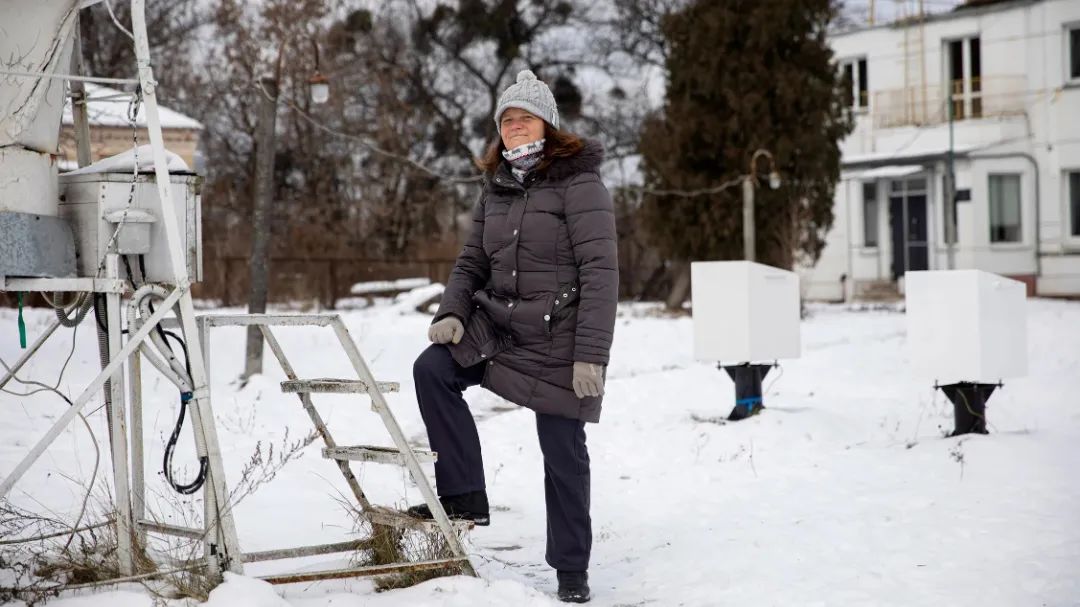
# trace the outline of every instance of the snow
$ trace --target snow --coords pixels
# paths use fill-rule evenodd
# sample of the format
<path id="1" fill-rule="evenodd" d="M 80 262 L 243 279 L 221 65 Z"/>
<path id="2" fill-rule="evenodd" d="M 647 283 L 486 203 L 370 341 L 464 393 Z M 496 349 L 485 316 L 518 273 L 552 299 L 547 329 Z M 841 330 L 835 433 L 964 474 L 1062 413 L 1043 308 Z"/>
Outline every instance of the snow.
<path id="1" fill-rule="evenodd" d="M 415 289 L 429 285 L 431 281 L 427 278 L 405 278 L 404 279 L 377 281 L 371 281 L 355 283 L 350 288 L 350 293 L 358 295 Z"/>
<path id="2" fill-rule="evenodd" d="M 94 83 L 84 83 L 88 101 L 86 109 L 91 126 L 129 127 L 128 112 L 130 97 L 129 93 Z M 200 122 L 179 112 L 159 105 L 158 111 L 161 127 L 165 129 L 183 129 L 200 130 L 204 127 Z M 73 125 L 73 119 L 70 98 L 65 103 L 62 121 L 67 125 Z M 140 107 L 136 117 L 136 125 L 141 128 L 147 128 L 145 108 L 145 104 Z"/>
<path id="3" fill-rule="evenodd" d="M 133 172 L 137 167 L 140 172 L 154 171 L 155 165 L 153 154 L 153 149 L 151 145 L 142 145 L 132 150 L 128 150 L 112 156 L 104 158 L 85 167 L 67 172 L 64 176 L 88 174 L 126 172 Z M 167 171 L 174 173 L 185 173 L 191 171 L 185 161 L 177 154 L 165 149 Z"/>
<path id="4" fill-rule="evenodd" d="M 602 421 L 587 428 L 592 465 L 594 549 L 590 573 L 595 605 L 986 605 L 1080 605 L 1080 486 L 1075 481 L 1080 455 L 1080 302 L 1031 299 L 1027 306 L 1029 376 L 1010 380 L 988 402 L 989 436 L 942 437 L 952 428 L 952 405 L 910 371 L 904 315 L 895 309 L 859 309 L 835 305 L 812 305 L 802 325 L 803 356 L 768 375 L 765 413 L 737 424 L 718 423 L 734 403 L 732 383 L 712 365 L 693 361 L 691 319 L 664 315 L 654 304 L 621 305 Z M 241 607 L 554 605 L 554 575 L 544 562 L 544 506 L 541 461 L 531 414 L 475 387 L 466 394 L 478 420 L 493 511 L 492 526 L 472 531 L 468 548 L 483 579 L 445 578 L 379 594 L 367 579 L 272 587 L 252 578 L 230 576 L 206 604 Z M 247 552 L 348 539 L 351 526 L 336 497 L 347 488 L 314 443 L 236 510 L 241 544 Z M 219 328 L 211 335 L 214 406 L 229 480 L 233 482 L 258 441 L 280 445 L 287 429 L 290 442 L 307 433 L 310 425 L 294 396 L 279 393 L 283 376 L 267 353 L 266 374 L 241 387 L 235 382 L 242 365 L 243 329 Z M 423 350 L 430 316 L 382 299 L 371 308 L 341 313 L 378 378 L 403 382 L 401 392 L 387 397 L 407 436 L 418 444 L 426 442 L 411 381 L 411 361 Z M 20 506 L 76 513 L 83 493 L 59 474 L 88 479 L 94 456 L 84 428 L 74 424 L 16 486 L 11 498 Z M 64 408 L 55 395 L 0 396 L 0 474 L 6 474 Z M 145 368 L 150 502 L 172 523 L 183 524 L 183 508 L 166 509 L 166 503 L 202 504 L 170 494 L 158 476 L 161 454 L 177 408 L 175 390 Z M 349 368 L 329 329 L 282 329 L 278 337 L 302 377 L 344 376 Z M 315 401 L 341 444 L 390 444 L 375 414 L 353 398 L 317 396 Z M 397 467 L 357 466 L 360 481 L 374 502 L 402 506 L 420 497 Z M 73 396 L 94 375 L 97 357 L 92 324 L 86 321 L 60 388 Z M 71 345 L 70 330 L 53 336 L 23 375 L 53 383 Z M 154 604 L 137 586 L 53 600 L 55 606 L 117 605 L 131 607 Z M 247 574 L 343 566 L 346 556 L 248 565 Z M 195 472 L 190 434 L 186 428 L 175 458 L 184 482 Z M 44 329 L 51 315 L 43 309 L 26 310 L 30 340 Z M 0 339 L 0 358 L 10 363 L 20 355 L 16 338 Z M 15 311 L 0 309 L 0 325 L 14 332 Z M 89 418 L 103 442 L 106 426 L 100 410 Z"/>

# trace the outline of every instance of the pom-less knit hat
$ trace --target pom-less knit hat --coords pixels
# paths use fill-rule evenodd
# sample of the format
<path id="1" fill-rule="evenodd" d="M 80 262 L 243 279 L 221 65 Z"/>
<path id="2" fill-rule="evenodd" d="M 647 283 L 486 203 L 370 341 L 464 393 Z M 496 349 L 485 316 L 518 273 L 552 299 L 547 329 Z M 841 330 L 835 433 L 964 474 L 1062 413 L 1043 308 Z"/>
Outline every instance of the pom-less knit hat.
<path id="1" fill-rule="evenodd" d="M 494 117 L 497 128 L 501 135 L 500 119 L 505 110 L 509 108 L 517 108 L 525 110 L 539 117 L 556 129 L 559 129 L 559 115 L 554 97 L 549 87 L 543 82 L 537 79 L 536 75 L 530 70 L 522 70 L 517 74 L 516 83 L 508 87 L 500 97 Z"/>

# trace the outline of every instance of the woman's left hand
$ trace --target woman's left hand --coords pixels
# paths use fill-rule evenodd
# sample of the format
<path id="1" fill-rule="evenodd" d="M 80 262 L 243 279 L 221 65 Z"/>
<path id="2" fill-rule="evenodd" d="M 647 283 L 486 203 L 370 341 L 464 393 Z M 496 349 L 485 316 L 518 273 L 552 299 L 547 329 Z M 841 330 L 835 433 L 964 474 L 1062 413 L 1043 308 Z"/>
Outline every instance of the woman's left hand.
<path id="1" fill-rule="evenodd" d="M 576 395 L 579 399 L 587 397 L 598 397 L 604 394 L 604 384 L 603 369 L 601 365 L 584 362 L 575 362 L 573 369 L 573 379 L 572 383 Z"/>

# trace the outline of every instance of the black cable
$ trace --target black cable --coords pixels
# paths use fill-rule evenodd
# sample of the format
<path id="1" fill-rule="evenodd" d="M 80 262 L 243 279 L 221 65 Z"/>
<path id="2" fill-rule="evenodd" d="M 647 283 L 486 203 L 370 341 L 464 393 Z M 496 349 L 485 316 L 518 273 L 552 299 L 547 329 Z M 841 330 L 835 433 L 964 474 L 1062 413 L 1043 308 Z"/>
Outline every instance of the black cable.
<path id="1" fill-rule="evenodd" d="M 129 255 L 122 255 L 121 259 L 124 265 L 129 280 L 134 287 L 135 285 L 135 280 L 131 265 L 129 259 Z"/>
<path id="2" fill-rule="evenodd" d="M 173 339 L 175 341 L 180 345 L 184 355 L 185 368 L 189 376 L 191 375 L 191 366 L 187 346 L 183 339 L 177 334 L 163 329 L 162 333 L 164 337 Z"/>
<path id="3" fill-rule="evenodd" d="M 174 481 L 171 470 L 172 456 L 187 413 L 187 404 L 193 396 L 191 392 L 182 392 L 180 402 L 180 409 L 174 430 L 166 446 L 165 456 L 163 462 L 163 471 L 166 478 L 175 491 L 184 495 L 189 495 L 199 490 L 204 485 L 208 466 L 208 460 L 206 456 L 199 456 L 199 472 L 195 480 L 186 485 L 181 485 Z M 170 331 L 162 330 L 159 325 L 158 329 L 166 340 L 170 338 L 179 344 L 184 355 L 185 368 L 189 378 L 191 375 L 190 356 L 185 342 L 180 336 Z"/>
<path id="4" fill-rule="evenodd" d="M 181 392 L 179 413 L 171 435 L 166 445 L 163 461 L 163 474 L 170 485 L 175 491 L 183 495 L 190 495 L 201 489 L 205 483 L 208 466 L 208 459 L 205 455 L 199 457 L 199 471 L 196 477 L 190 484 L 179 484 L 174 480 L 172 470 L 172 459 L 187 413 L 187 405 L 194 395 L 190 392 Z M 172 347 L 168 345 L 168 338 L 172 339 L 178 343 L 183 351 L 185 368 L 190 379 L 191 375 L 190 356 L 185 342 L 180 336 L 170 331 L 166 331 L 158 324 L 155 328 L 171 352 Z M 140 254 L 138 260 L 142 285 L 146 283 L 146 273 L 144 256 Z M 135 285 L 135 278 L 129 261 L 125 255 L 123 261 L 130 280 Z M 152 303 L 147 304 L 152 315 L 154 311 Z"/>
<path id="5" fill-rule="evenodd" d="M 138 260 L 142 282 L 145 284 L 147 280 L 147 275 L 145 263 L 145 257 L 142 253 L 138 255 Z"/>
<path id="6" fill-rule="evenodd" d="M 137 257 L 139 266 L 140 278 L 140 286 L 147 285 L 146 275 L 145 256 L 140 253 Z M 126 256 L 124 256 L 124 263 L 130 279 L 131 279 L 133 286 L 135 281 L 130 264 Z M 159 324 L 155 328 L 163 341 L 167 341 L 166 337 L 166 333 Z M 148 307 L 151 314 L 155 312 L 153 304 L 148 302 Z M 185 356 L 187 351 L 185 346 L 182 341 L 177 338 L 184 348 Z M 187 368 L 190 377 L 190 366 L 188 363 Z"/>
<path id="7" fill-rule="evenodd" d="M 106 334 L 108 333 L 107 325 L 106 304 L 106 298 L 104 294 L 100 293 L 94 293 L 94 314 L 97 325 L 100 331 Z"/>
<path id="8" fill-rule="evenodd" d="M 172 458 L 187 412 L 187 404 L 194 395 L 190 392 L 182 392 L 180 396 L 180 409 L 175 426 L 166 447 L 163 462 L 163 473 L 174 490 L 183 495 L 189 495 L 201 489 L 205 482 L 209 459 L 205 456 L 199 456 L 199 472 L 194 481 L 185 485 L 178 484 L 172 477 Z M 159 325 L 158 330 L 166 341 L 170 338 L 176 341 L 180 346 L 184 355 L 185 368 L 189 377 L 191 377 L 190 356 L 185 342 L 180 336 L 170 331 L 162 330 Z"/>
<path id="9" fill-rule="evenodd" d="M 209 459 L 205 456 L 199 456 L 199 471 L 195 479 L 191 483 L 183 485 L 177 483 L 173 478 L 171 470 L 172 458 L 187 413 L 187 404 L 193 397 L 192 392 L 183 392 L 180 398 L 180 411 L 172 433 L 166 445 L 163 461 L 163 473 L 166 479 L 175 491 L 183 495 L 190 495 L 201 489 L 205 482 Z"/>

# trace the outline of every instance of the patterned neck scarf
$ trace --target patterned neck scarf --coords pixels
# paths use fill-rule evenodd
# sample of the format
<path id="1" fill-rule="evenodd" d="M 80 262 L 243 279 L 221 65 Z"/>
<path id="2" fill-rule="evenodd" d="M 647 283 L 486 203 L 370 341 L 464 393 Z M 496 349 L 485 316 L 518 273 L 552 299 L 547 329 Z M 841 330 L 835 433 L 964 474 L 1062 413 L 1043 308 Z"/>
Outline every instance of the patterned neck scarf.
<path id="1" fill-rule="evenodd" d="M 523 183 L 527 174 L 538 165 L 543 158 L 543 154 L 545 139 L 521 145 L 510 150 L 503 150 L 502 155 L 510 165 L 512 174 L 519 182 Z"/>

